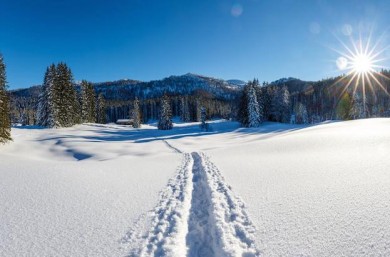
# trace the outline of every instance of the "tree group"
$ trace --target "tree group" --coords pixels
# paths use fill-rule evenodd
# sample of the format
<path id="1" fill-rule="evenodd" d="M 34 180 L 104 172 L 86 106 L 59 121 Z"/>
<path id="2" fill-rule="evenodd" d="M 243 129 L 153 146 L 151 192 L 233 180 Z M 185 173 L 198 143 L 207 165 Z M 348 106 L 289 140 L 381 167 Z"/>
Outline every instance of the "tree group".
<path id="1" fill-rule="evenodd" d="M 60 63 L 56 65 L 53 64 L 48 67 L 45 73 L 44 80 L 38 102 L 37 115 L 37 123 L 42 126 L 51 128 L 68 127 L 85 122 L 89 122 L 92 123 L 97 121 L 101 123 L 105 123 L 105 103 L 103 95 L 99 95 L 98 101 L 96 101 L 95 92 L 92 83 L 83 80 L 80 87 L 80 94 L 76 89 L 74 84 L 72 72 L 68 66 L 64 63 Z"/>

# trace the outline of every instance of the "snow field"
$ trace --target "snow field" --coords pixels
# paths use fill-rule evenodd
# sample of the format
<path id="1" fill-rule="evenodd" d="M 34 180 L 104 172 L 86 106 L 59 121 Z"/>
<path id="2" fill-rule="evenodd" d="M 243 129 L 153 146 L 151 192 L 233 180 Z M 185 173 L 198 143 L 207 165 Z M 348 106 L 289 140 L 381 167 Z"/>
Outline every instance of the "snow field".
<path id="1" fill-rule="evenodd" d="M 177 123 L 172 131 L 159 131 L 153 126 L 146 125 L 137 130 L 122 126 L 90 124 L 55 130 L 17 128 L 12 131 L 14 143 L 0 147 L 0 256 L 212 256 L 386 256 L 390 256 L 390 158 L 390 119 L 369 119 L 309 126 L 267 123 L 258 128 L 244 129 L 234 122 L 212 121 L 212 132 L 200 132 L 198 124 Z"/>

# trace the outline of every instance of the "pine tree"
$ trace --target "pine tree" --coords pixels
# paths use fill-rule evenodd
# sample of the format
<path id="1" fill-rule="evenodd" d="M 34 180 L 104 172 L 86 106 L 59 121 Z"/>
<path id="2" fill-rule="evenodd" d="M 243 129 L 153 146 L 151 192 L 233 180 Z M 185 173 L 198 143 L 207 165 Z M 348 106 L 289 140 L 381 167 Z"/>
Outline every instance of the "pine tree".
<path id="1" fill-rule="evenodd" d="M 169 97 L 166 95 L 164 95 L 161 101 L 160 110 L 160 115 L 158 123 L 158 129 L 163 130 L 169 130 L 173 128 L 172 118 L 172 114 L 170 104 Z"/>
<path id="2" fill-rule="evenodd" d="M 248 127 L 257 127 L 259 126 L 261 121 L 259 104 L 257 100 L 257 97 L 255 88 L 256 84 L 256 80 L 252 81 L 254 82 L 248 83 L 248 87 L 249 87 L 247 92 L 248 96 L 247 95 L 248 103 Z"/>
<path id="3" fill-rule="evenodd" d="M 102 93 L 100 93 L 97 100 L 97 122 L 101 124 L 105 124 L 107 122 L 106 119 L 106 103 L 104 97 Z"/>
<path id="4" fill-rule="evenodd" d="M 95 94 L 92 83 L 83 80 L 81 84 L 81 106 L 82 122 L 87 122 L 92 123 L 96 122 L 96 109 L 95 104 L 96 100 L 95 98 Z"/>
<path id="5" fill-rule="evenodd" d="M 245 87 L 244 86 L 243 92 L 241 98 L 239 110 L 239 118 L 242 126 L 247 127 L 258 127 L 262 121 L 262 102 L 260 106 L 258 100 L 257 95 L 260 90 L 258 84 L 258 80 L 254 79 L 253 81 L 249 81 Z"/>
<path id="6" fill-rule="evenodd" d="M 38 125 L 46 127 L 54 127 L 55 123 L 55 116 L 53 108 L 53 91 L 54 79 L 56 75 L 56 68 L 54 63 L 47 68 L 45 75 L 44 80 L 38 102 L 37 121 Z"/>
<path id="7" fill-rule="evenodd" d="M 206 115 L 206 108 L 204 107 L 199 108 L 201 109 L 201 121 L 200 128 L 203 130 L 208 131 L 209 129 L 209 124 L 207 123 L 206 122 L 207 113 Z"/>
<path id="8" fill-rule="evenodd" d="M 139 102 L 138 98 L 135 98 L 132 111 L 130 116 L 133 120 L 133 128 L 140 128 L 141 126 L 141 122 L 140 111 Z"/>
<path id="9" fill-rule="evenodd" d="M 7 92 L 6 79 L 6 67 L 3 58 L 3 57 L 0 53 L 0 143 L 5 143 L 9 141 L 12 141 L 11 134 L 10 108 L 9 105 L 9 96 Z"/>
<path id="10" fill-rule="evenodd" d="M 88 82 L 84 80 L 81 83 L 81 110 L 82 122 L 89 122 L 89 103 L 88 99 L 87 90 Z"/>
<path id="11" fill-rule="evenodd" d="M 59 63 L 56 68 L 56 74 L 53 85 L 53 111 L 55 118 L 56 116 L 54 127 L 69 127 L 81 122 L 81 118 L 80 113 L 80 102 L 79 104 L 77 93 L 73 85 L 73 76 L 70 70 L 65 63 Z"/>

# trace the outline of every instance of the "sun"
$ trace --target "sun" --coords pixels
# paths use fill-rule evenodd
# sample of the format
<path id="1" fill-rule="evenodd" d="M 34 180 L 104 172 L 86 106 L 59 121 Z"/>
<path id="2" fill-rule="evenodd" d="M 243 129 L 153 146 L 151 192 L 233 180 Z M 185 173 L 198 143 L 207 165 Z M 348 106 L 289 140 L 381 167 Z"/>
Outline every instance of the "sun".
<path id="1" fill-rule="evenodd" d="M 360 32 L 357 40 L 353 37 L 352 30 L 344 36 L 348 36 L 350 44 L 348 44 L 335 35 L 337 39 L 344 49 L 340 49 L 330 48 L 339 54 L 339 57 L 335 60 L 339 71 L 346 72 L 338 80 L 334 82 L 332 86 L 337 86 L 341 81 L 343 85 L 339 98 L 347 91 L 353 96 L 356 94 L 360 94 L 365 104 L 367 97 L 366 95 L 371 92 L 375 96 L 375 88 L 378 87 L 390 96 L 390 95 L 386 87 L 382 84 L 383 80 L 390 80 L 381 70 L 389 68 L 381 64 L 385 61 L 389 60 L 385 53 L 390 47 L 390 45 L 382 41 L 385 36 L 385 32 L 376 42 L 372 39 L 372 30 L 366 38 Z M 366 107 L 364 103 L 363 108 L 366 113 Z"/>
<path id="2" fill-rule="evenodd" d="M 374 70 L 374 61 L 372 57 L 368 55 L 363 53 L 360 53 L 352 57 L 351 63 L 352 61 L 352 69 L 354 73 L 364 74 L 375 71 Z"/>
<path id="3" fill-rule="evenodd" d="M 349 46 L 339 38 L 336 35 L 336 37 L 343 47 L 343 50 L 332 49 L 339 54 L 339 57 L 336 61 L 336 65 L 340 71 L 344 71 L 347 73 L 339 79 L 342 80 L 346 79 L 348 80 L 343 91 L 347 90 L 351 85 L 354 86 L 353 91 L 354 93 L 360 86 L 364 94 L 367 85 L 372 92 L 375 84 L 388 93 L 378 78 L 389 79 L 380 72 L 380 69 L 386 69 L 388 68 L 380 64 L 389 58 L 383 57 L 384 53 L 390 46 L 380 47 L 381 39 L 373 43 L 372 32 L 364 40 L 361 33 L 359 33 L 359 39 L 355 40 L 350 32 L 349 35 L 349 40 L 351 44 Z"/>

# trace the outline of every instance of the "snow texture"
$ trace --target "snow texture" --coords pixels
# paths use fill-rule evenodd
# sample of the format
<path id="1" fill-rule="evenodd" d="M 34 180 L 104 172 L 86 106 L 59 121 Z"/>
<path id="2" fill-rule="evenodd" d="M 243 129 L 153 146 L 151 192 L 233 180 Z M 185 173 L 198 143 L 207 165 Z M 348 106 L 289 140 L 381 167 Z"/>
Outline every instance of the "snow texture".
<path id="1" fill-rule="evenodd" d="M 265 122 L 259 128 L 240 128 L 237 122 L 211 121 L 213 132 L 200 131 L 198 123 L 175 123 L 172 130 L 163 131 L 156 128 L 156 124 L 143 125 L 141 129 L 134 129 L 126 126 L 89 124 L 60 129 L 43 129 L 36 127 L 21 127 L 11 129 L 14 142 L 0 147 L 0 256 L 211 256 L 390 256 L 390 177 L 389 173 L 390 159 L 390 118 L 325 123 L 314 126 Z"/>

